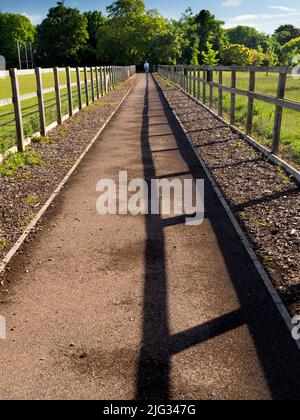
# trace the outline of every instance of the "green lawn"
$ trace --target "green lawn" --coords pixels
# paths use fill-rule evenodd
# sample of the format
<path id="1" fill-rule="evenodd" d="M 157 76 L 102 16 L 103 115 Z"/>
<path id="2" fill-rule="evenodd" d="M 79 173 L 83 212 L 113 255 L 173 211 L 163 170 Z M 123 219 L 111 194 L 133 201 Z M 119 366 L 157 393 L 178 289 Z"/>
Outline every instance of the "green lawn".
<path id="1" fill-rule="evenodd" d="M 17 143 L 16 140 L 14 114 L 12 105 L 0 107 L 0 153 L 4 152 Z M 39 123 L 38 103 L 36 98 L 32 98 L 21 102 L 25 136 L 30 137 L 40 130 Z M 46 124 L 48 125 L 57 120 L 56 100 L 54 92 L 44 95 L 46 119 Z M 23 95 L 37 91 L 36 84 L 35 75 L 26 75 L 19 77 L 20 94 Z M 12 97 L 11 89 L 10 78 L 2 78 L 0 81 L 0 100 Z M 42 74 L 43 89 L 54 87 L 54 77 L 52 73 Z M 68 100 L 67 89 L 61 89 L 62 111 L 63 115 L 68 114 Z M 78 107 L 78 95 L 77 88 L 73 86 L 72 90 L 73 104 L 73 108 Z M 60 81 L 60 85 L 66 85 L 66 72 L 59 73 Z M 71 72 L 71 79 L 72 83 L 76 83 L 76 72 Z M 86 100 L 84 86 L 82 86 L 82 98 L 84 104 Z M 81 72 L 81 80 L 84 81 L 84 72 Z M 92 87 L 89 84 L 89 93 L 90 99 Z M 90 71 L 88 71 L 88 78 L 90 81 Z M 96 93 L 96 82 L 95 84 L 95 95 Z"/>
<path id="2" fill-rule="evenodd" d="M 281 136 L 281 144 L 280 155 L 294 165 L 300 167 L 300 113 L 285 109 L 283 119 L 283 126 Z M 269 148 L 271 149 L 273 134 L 275 107 L 266 103 L 255 100 L 254 104 L 253 137 Z M 256 86 L 255 91 L 259 93 L 263 93 L 276 96 L 277 90 L 278 74 L 256 73 Z M 236 96 L 236 118 L 237 124 L 240 128 L 245 129 L 247 117 L 247 98 L 242 96 Z M 286 99 L 288 99 L 300 102 L 300 80 L 295 80 L 288 74 L 286 93 Z M 237 87 L 243 89 L 249 89 L 249 73 L 243 72 L 237 73 Z M 225 119 L 229 120 L 230 106 L 230 94 L 223 91 L 223 103 Z M 223 84 L 230 86 L 231 82 L 231 74 L 228 72 L 223 72 Z M 214 88 L 214 109 L 217 110 L 218 96 L 218 91 Z M 209 100 L 209 88 L 207 88 L 207 105 Z M 215 81 L 219 81 L 217 72 L 214 76 Z M 200 93 L 202 96 L 202 85 Z"/>

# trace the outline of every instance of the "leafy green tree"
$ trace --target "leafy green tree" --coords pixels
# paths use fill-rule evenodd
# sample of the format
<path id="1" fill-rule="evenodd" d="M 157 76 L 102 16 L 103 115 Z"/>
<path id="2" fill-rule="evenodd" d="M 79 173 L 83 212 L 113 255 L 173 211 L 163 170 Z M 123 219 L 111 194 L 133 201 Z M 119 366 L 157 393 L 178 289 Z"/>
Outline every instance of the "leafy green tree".
<path id="1" fill-rule="evenodd" d="M 258 49 L 250 49 L 250 53 L 251 53 L 249 61 L 249 64 L 254 64 L 252 65 L 258 66 L 262 65 L 265 57 L 263 50 L 261 46 L 258 46 Z"/>
<path id="2" fill-rule="evenodd" d="M 199 38 L 197 34 L 198 33 L 191 33 L 190 37 L 189 38 L 189 44 L 191 55 L 191 57 L 190 64 L 195 66 L 199 65 L 199 59 L 200 55 L 199 46 Z"/>
<path id="3" fill-rule="evenodd" d="M 284 45 L 282 49 L 283 61 L 284 64 L 291 65 L 296 64 L 296 60 L 299 58 L 300 54 L 300 37 L 290 41 L 286 44 Z"/>
<path id="4" fill-rule="evenodd" d="M 265 64 L 271 67 L 277 66 L 279 63 L 279 59 L 278 54 L 276 54 L 275 48 L 273 45 L 269 45 L 269 47 L 268 47 L 265 59 Z"/>
<path id="5" fill-rule="evenodd" d="M 118 0 L 107 8 L 109 18 L 98 31 L 97 36 L 97 52 L 99 60 L 105 63 L 130 65 L 134 63 L 138 65 L 142 64 L 144 60 L 149 59 L 151 43 L 154 36 L 165 31 L 167 27 L 167 21 L 155 9 L 146 11 L 143 1 L 139 0 Z"/>
<path id="6" fill-rule="evenodd" d="M 228 38 L 226 32 L 223 28 L 224 22 L 217 19 L 207 10 L 203 10 L 195 17 L 196 29 L 197 33 L 199 37 L 199 49 L 202 57 L 203 52 L 207 52 L 207 42 L 213 45 L 213 49 L 219 51 L 220 58 L 223 58 L 223 52 L 226 47 L 228 43 Z"/>
<path id="7" fill-rule="evenodd" d="M 82 15 L 78 9 L 66 7 L 63 2 L 58 2 L 56 7 L 50 9 L 46 19 L 37 27 L 38 56 L 41 64 L 51 66 L 66 66 L 77 62 L 80 50 L 85 46 L 88 39 L 88 35 L 87 26 L 88 22 L 87 17 Z"/>
<path id="8" fill-rule="evenodd" d="M 235 44 L 240 44 L 245 46 L 251 49 L 258 49 L 258 47 L 267 44 L 267 36 L 257 31 L 255 28 L 247 26 L 240 25 L 236 27 L 228 29 L 227 33 L 230 43 Z"/>
<path id="9" fill-rule="evenodd" d="M 283 46 L 290 41 L 299 37 L 300 37 L 300 29 L 295 27 L 295 26 L 288 24 L 284 25 L 282 25 L 278 28 L 275 31 L 275 36 L 278 42 Z"/>
<path id="10" fill-rule="evenodd" d="M 101 12 L 94 10 L 96 11 L 91 11 L 83 13 L 83 14 L 87 19 L 87 30 L 89 35 L 88 44 L 92 46 L 92 47 L 96 49 L 97 43 L 97 33 L 99 29 L 107 20 L 107 19 Z"/>
<path id="11" fill-rule="evenodd" d="M 19 14 L 5 13 L 0 13 L 0 55 L 4 56 L 9 67 L 17 66 L 18 62 L 18 57 L 17 42 L 19 42 L 20 46 L 24 46 L 25 42 L 27 44 L 31 43 L 32 45 L 35 41 L 36 31 L 30 20 L 25 16 Z"/>
<path id="12" fill-rule="evenodd" d="M 218 65 L 220 60 L 217 57 L 219 53 L 219 51 L 217 51 L 213 50 L 213 47 L 211 43 L 207 42 L 206 49 L 207 47 L 207 52 L 202 52 L 203 59 L 203 63 L 206 65 L 209 65 L 214 66 Z"/>
<path id="13" fill-rule="evenodd" d="M 164 31 L 155 35 L 152 39 L 150 46 L 150 62 L 157 64 L 166 64 L 175 65 L 181 57 L 182 53 L 182 40 L 180 32 L 178 31 L 176 27 L 172 25 L 168 25 L 167 29 Z"/>
<path id="14" fill-rule="evenodd" d="M 179 21 L 173 21 L 173 26 L 174 24 L 181 35 L 181 49 L 182 47 L 181 62 L 183 64 L 194 65 L 198 65 L 198 59 L 200 55 L 199 46 L 199 37 L 196 30 L 195 17 L 192 11 L 189 7 L 182 15 Z"/>
<path id="15" fill-rule="evenodd" d="M 82 47 L 78 53 L 78 58 L 77 62 L 82 65 L 98 65 L 97 50 L 97 33 L 101 26 L 103 26 L 107 19 L 101 12 L 97 11 L 90 11 L 83 14 L 87 19 L 87 29 L 89 37 L 87 43 Z"/>
<path id="16" fill-rule="evenodd" d="M 244 66 L 252 64 L 253 56 L 253 54 L 250 49 L 242 45 L 238 44 L 231 44 L 226 48 L 225 53 L 225 64 L 233 65 L 237 65 Z"/>
<path id="17" fill-rule="evenodd" d="M 145 5 L 143 1 L 141 0 L 116 0 L 113 4 L 107 7 L 108 17 L 113 19 L 140 15 L 145 13 Z"/>

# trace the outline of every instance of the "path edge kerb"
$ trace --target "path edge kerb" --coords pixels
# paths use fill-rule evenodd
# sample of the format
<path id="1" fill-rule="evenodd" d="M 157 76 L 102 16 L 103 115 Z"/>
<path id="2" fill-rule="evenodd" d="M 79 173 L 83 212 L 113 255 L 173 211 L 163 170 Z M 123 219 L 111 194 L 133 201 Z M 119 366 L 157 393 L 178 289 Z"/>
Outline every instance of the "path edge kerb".
<path id="1" fill-rule="evenodd" d="M 227 201 L 216 183 L 212 174 L 201 157 L 197 149 L 193 145 L 192 140 L 181 122 L 177 114 L 170 104 L 166 96 L 157 79 L 156 75 L 153 76 L 158 87 L 169 105 L 171 110 L 174 115 L 184 134 L 196 156 L 204 171 L 216 194 L 227 214 L 236 232 L 240 239 L 257 271 L 269 294 L 275 306 L 279 312 L 290 334 L 295 326 L 292 319 L 286 307 L 274 286 L 268 274 L 260 261 L 232 211 Z M 295 344 L 300 352 L 300 340 L 294 340 L 291 335 L 291 339 Z"/>
<path id="2" fill-rule="evenodd" d="M 1 262 L 0 267 L 0 275 L 4 272 L 7 266 L 22 245 L 53 202 L 70 178 L 86 155 L 94 144 L 98 139 L 101 134 L 127 98 L 134 88 L 136 84 L 134 84 L 128 91 L 124 96 L 116 108 L 108 118 L 80 156 L 76 161 L 74 165 L 56 188 L 49 198 L 34 218 L 29 224 L 26 229 L 13 246 L 4 257 Z"/>

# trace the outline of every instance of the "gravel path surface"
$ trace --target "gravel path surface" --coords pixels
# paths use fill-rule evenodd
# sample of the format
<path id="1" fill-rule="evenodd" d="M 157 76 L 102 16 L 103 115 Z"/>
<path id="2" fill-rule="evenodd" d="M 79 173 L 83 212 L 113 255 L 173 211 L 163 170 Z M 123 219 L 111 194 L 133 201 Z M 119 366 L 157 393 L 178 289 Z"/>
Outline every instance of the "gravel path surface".
<path id="1" fill-rule="evenodd" d="M 178 89 L 171 86 L 159 78 L 163 90 L 172 108 L 178 116 L 214 177 L 251 242 L 256 252 L 273 280 L 276 287 L 282 297 L 293 313 L 300 313 L 300 187 L 285 172 L 268 161 L 241 137 L 219 121 L 210 113 Z"/>
<path id="2" fill-rule="evenodd" d="M 136 82 L 136 76 L 119 85 L 116 90 L 109 93 L 98 101 L 66 121 L 63 125 L 52 130 L 47 135 L 47 144 L 32 143 L 30 148 L 41 155 L 42 165 L 30 166 L 20 170 L 13 176 L 0 176 L 0 260 L 23 231 L 73 165 L 118 105 L 126 93 Z"/>

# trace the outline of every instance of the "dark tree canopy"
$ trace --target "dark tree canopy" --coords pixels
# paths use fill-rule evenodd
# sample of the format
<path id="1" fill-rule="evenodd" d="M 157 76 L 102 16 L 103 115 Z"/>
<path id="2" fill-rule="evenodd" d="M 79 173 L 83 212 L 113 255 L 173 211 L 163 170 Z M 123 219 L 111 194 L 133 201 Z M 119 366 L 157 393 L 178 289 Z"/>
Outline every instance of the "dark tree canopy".
<path id="1" fill-rule="evenodd" d="M 41 63 L 47 63 L 47 65 L 56 65 L 63 66 L 75 63 L 77 60 L 77 55 L 86 43 L 88 39 L 87 23 L 88 21 L 86 16 L 82 15 L 78 9 L 66 7 L 62 2 L 58 2 L 57 6 L 50 9 L 46 19 L 37 27 L 38 56 Z"/>
<path id="2" fill-rule="evenodd" d="M 109 18 L 105 24 L 99 29 L 97 35 L 98 41 L 97 45 L 98 57 L 101 62 L 115 64 L 122 64 L 129 65 L 133 63 L 140 64 L 145 60 L 149 59 L 151 42 L 155 35 L 165 30 L 167 22 L 156 10 L 150 10 L 146 11 L 143 0 L 118 0 L 107 8 Z"/>
<path id="3" fill-rule="evenodd" d="M 197 28 L 196 30 L 199 38 L 199 50 L 202 57 L 202 52 L 207 52 L 207 42 L 211 43 L 214 49 L 220 51 L 221 55 L 224 48 L 224 44 L 226 44 L 226 31 L 222 27 L 224 24 L 224 22 L 215 18 L 216 17 L 207 10 L 201 10 L 199 14 L 195 16 L 195 21 Z"/>
<path id="4" fill-rule="evenodd" d="M 267 41 L 267 36 L 259 32 L 254 28 L 252 27 L 239 25 L 239 26 L 227 30 L 227 34 L 229 38 L 229 41 L 233 44 L 240 44 L 252 49 L 256 49 L 260 46 L 265 46 Z"/>
<path id="5" fill-rule="evenodd" d="M 77 63 L 83 66 L 88 65 L 98 65 L 97 50 L 97 34 L 99 30 L 105 23 L 107 19 L 101 12 L 97 11 L 90 11 L 83 14 L 87 19 L 87 29 L 89 37 L 86 44 L 79 49 Z"/>
<path id="6" fill-rule="evenodd" d="M 87 29 L 89 37 L 88 42 L 88 44 L 94 48 L 96 48 L 97 42 L 97 33 L 100 27 L 106 22 L 107 18 L 103 16 L 102 12 L 96 11 L 89 11 L 82 14 L 87 18 Z"/>
<path id="7" fill-rule="evenodd" d="M 277 41 L 282 45 L 284 45 L 290 41 L 296 38 L 300 37 L 300 29 L 295 27 L 295 26 L 288 24 L 284 25 L 282 25 L 275 30 L 275 33 Z"/>

